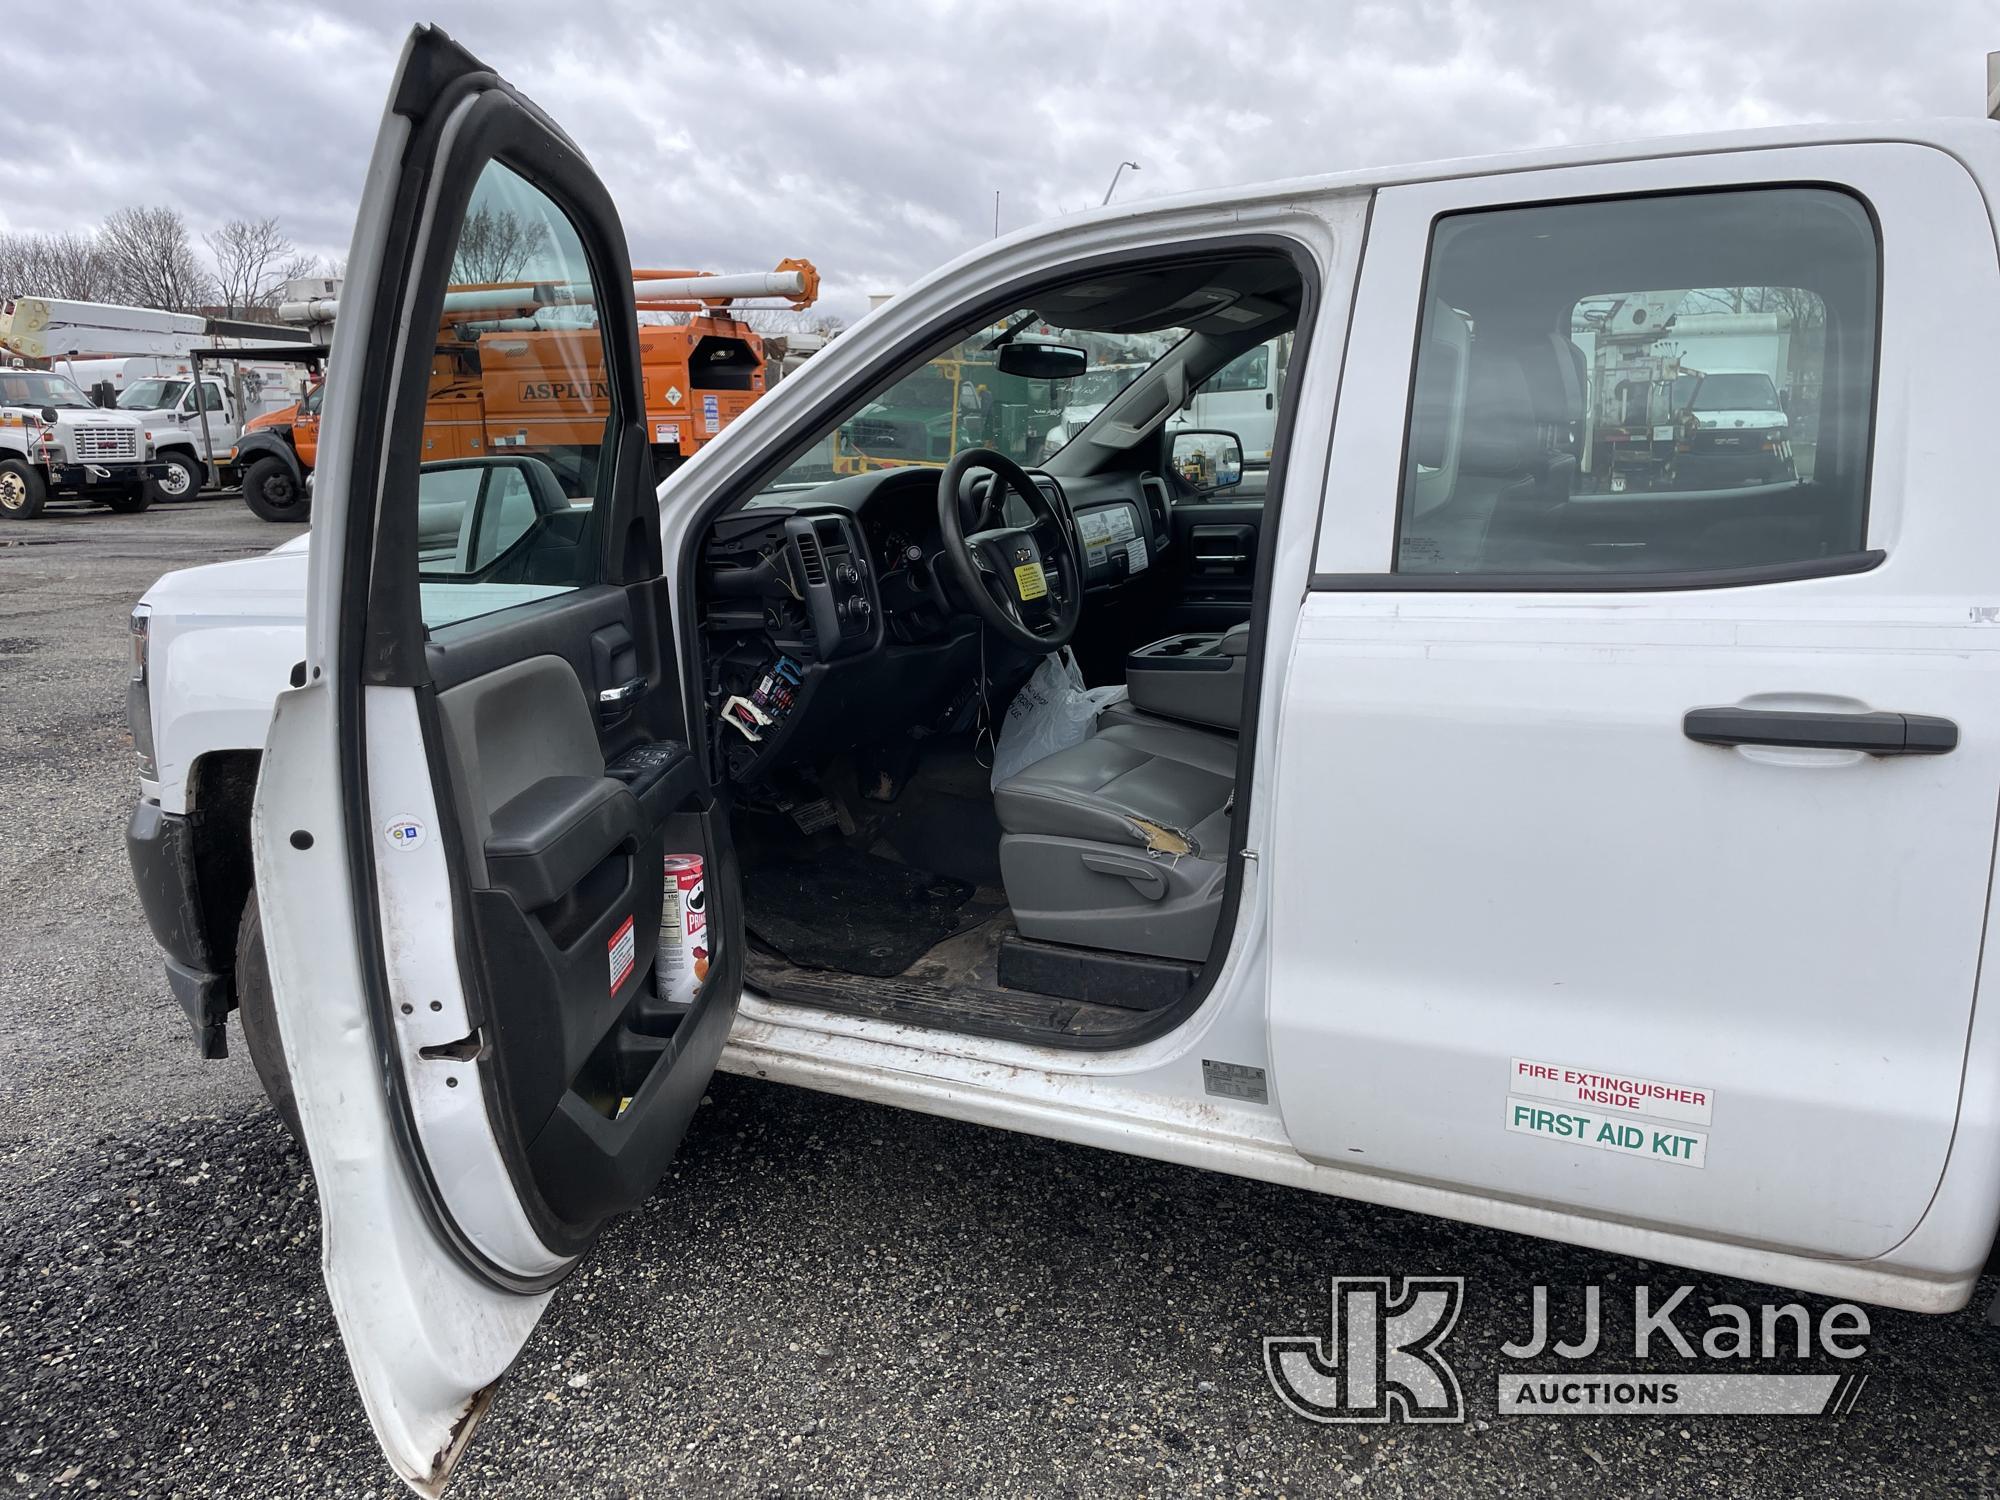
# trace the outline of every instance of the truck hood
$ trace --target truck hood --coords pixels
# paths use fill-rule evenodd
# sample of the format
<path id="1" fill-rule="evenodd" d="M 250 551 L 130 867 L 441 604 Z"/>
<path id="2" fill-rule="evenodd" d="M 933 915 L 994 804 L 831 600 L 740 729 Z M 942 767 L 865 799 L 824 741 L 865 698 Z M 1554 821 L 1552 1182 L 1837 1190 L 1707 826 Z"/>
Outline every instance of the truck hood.
<path id="1" fill-rule="evenodd" d="M 59 429 L 66 429 L 78 423 L 134 428 L 138 428 L 144 425 L 139 415 L 113 408 L 90 407 L 86 408 L 57 408 Z M 14 415 L 25 415 L 39 419 L 43 407 L 32 404 L 0 404 L 0 409 Z"/>
<path id="2" fill-rule="evenodd" d="M 179 570 L 162 576 L 141 598 L 153 611 L 156 648 L 172 636 L 213 625 L 249 623 L 304 627 L 310 539 L 309 531 L 262 555 Z M 568 592 L 568 584 L 421 582 L 423 616 L 429 625 L 438 626 Z"/>
<path id="3" fill-rule="evenodd" d="M 262 555 L 177 570 L 161 577 L 141 598 L 157 616 L 170 615 L 183 624 L 203 620 L 255 618 L 275 622 L 304 622 L 310 533 L 305 533 Z"/>

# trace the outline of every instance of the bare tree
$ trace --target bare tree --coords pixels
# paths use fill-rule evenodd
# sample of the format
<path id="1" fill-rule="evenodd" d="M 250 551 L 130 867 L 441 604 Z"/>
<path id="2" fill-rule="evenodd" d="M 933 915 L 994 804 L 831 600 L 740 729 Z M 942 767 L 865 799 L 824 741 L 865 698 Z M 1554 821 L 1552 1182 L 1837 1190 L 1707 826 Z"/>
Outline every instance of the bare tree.
<path id="1" fill-rule="evenodd" d="M 70 300 L 103 301 L 112 295 L 112 284 L 106 260 L 91 236 L 73 233 L 53 234 L 14 233 L 0 235 L 0 295 L 38 295 Z"/>
<path id="2" fill-rule="evenodd" d="M 215 284 L 195 255 L 184 220 L 178 211 L 167 207 L 128 207 L 109 214 L 98 234 L 97 243 L 108 264 L 111 282 L 121 301 L 171 311 L 184 311 L 209 301 Z"/>
<path id="3" fill-rule="evenodd" d="M 550 246 L 548 225 L 504 209 L 482 206 L 467 215 L 455 250 L 451 280 L 456 284 L 488 284 L 518 280 L 530 264 Z"/>
<path id="4" fill-rule="evenodd" d="M 312 273 L 317 265 L 317 257 L 300 253 L 280 228 L 276 216 L 256 221 L 235 219 L 203 237 L 216 266 L 216 282 L 221 302 L 228 316 L 245 317 L 273 309 L 283 283 Z"/>
<path id="5" fill-rule="evenodd" d="M 785 336 L 811 333 L 829 338 L 847 328 L 847 322 L 835 313 L 811 313 L 805 310 L 777 308 L 757 308 L 738 311 L 733 314 L 759 334 L 769 336 Z"/>

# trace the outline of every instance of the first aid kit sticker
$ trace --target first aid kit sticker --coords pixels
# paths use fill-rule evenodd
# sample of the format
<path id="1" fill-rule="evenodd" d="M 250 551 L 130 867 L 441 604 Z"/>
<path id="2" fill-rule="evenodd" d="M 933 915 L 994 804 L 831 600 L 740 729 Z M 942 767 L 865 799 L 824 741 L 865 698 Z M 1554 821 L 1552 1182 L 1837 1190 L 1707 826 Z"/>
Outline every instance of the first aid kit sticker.
<path id="1" fill-rule="evenodd" d="M 1506 1102 L 1506 1130 L 1536 1136 L 1554 1141 L 1694 1168 L 1705 1168 L 1707 1133 L 1676 1125 L 1662 1125 L 1609 1115 L 1603 1112 L 1542 1103 L 1536 1100 L 1509 1097 Z"/>
<path id="2" fill-rule="evenodd" d="M 635 961 L 636 945 L 633 916 L 628 915 L 608 941 L 608 956 L 610 980 L 610 992 L 614 995 L 627 977 L 632 973 Z"/>

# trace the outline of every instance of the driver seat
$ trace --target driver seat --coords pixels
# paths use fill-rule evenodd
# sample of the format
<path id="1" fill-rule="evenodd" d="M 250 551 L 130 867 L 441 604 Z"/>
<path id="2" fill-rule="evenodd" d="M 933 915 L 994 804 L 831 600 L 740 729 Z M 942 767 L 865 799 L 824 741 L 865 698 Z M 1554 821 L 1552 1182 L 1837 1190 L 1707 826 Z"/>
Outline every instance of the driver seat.
<path id="1" fill-rule="evenodd" d="M 1237 758 L 1236 738 L 1129 709 L 1085 741 L 1033 763 L 994 789 L 994 809 L 1003 831 L 999 851 L 1003 879 L 1017 929 L 1025 938 L 1167 958 L 1206 959 L 1223 897 Z"/>

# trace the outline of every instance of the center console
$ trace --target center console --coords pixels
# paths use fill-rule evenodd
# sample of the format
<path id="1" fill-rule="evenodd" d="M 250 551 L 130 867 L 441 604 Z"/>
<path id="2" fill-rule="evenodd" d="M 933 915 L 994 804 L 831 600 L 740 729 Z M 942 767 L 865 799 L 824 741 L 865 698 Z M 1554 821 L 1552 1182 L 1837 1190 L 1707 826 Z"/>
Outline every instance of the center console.
<path id="1" fill-rule="evenodd" d="M 1239 727 L 1244 695 L 1249 628 L 1241 624 L 1224 633 L 1196 633 L 1171 636 L 1134 650 L 1126 659 L 1126 682 L 1130 703 L 1139 710 L 1170 718 L 1208 725 L 1235 732 Z"/>

